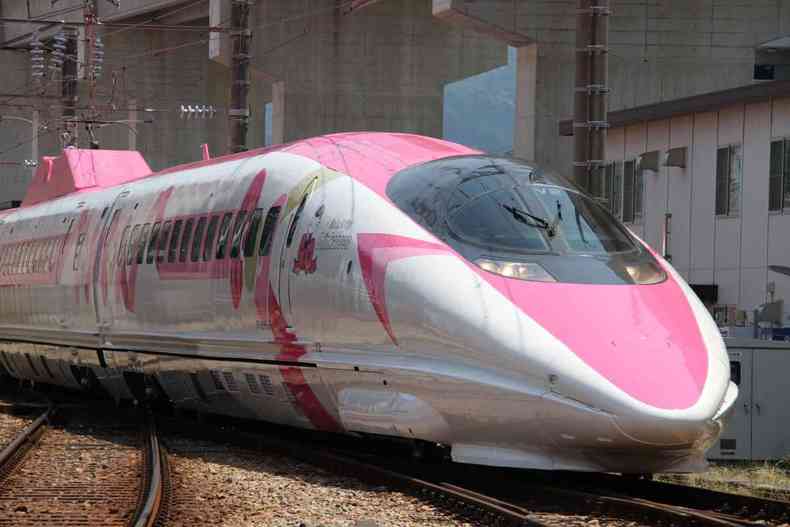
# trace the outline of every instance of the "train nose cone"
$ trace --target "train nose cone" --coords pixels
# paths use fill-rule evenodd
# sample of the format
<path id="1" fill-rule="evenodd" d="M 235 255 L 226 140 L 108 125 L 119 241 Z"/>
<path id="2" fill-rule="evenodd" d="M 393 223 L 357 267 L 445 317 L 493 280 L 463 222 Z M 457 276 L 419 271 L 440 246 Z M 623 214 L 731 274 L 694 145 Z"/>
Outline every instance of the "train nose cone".
<path id="1" fill-rule="evenodd" d="M 664 447 L 704 445 L 701 449 L 706 450 L 708 443 L 719 435 L 731 412 L 738 394 L 738 387 L 730 381 L 723 398 L 710 396 L 711 404 L 700 404 L 696 409 L 669 412 L 652 409 L 642 409 L 641 411 L 618 416 L 613 420 L 622 434 L 635 443 L 647 446 L 660 446 Z"/>
<path id="2" fill-rule="evenodd" d="M 716 361 L 728 364 L 723 344 L 712 320 L 713 329 L 702 327 L 699 318 L 709 316 L 700 305 L 703 315 L 692 304 L 697 298 L 689 298 L 681 283 L 670 277 L 664 282 L 653 285 L 637 285 L 541 284 L 510 281 L 511 298 L 524 312 L 566 345 L 569 350 L 605 379 L 608 389 L 598 381 L 592 381 L 577 368 L 564 364 L 556 366 L 559 374 L 574 377 L 580 384 L 596 382 L 592 390 L 603 396 L 605 391 L 616 396 L 626 395 L 640 406 L 666 411 L 690 409 L 699 405 L 705 386 L 711 376 L 711 362 Z M 726 385 L 726 377 L 716 402 L 705 401 L 703 405 L 716 407 L 721 401 Z"/>
<path id="3" fill-rule="evenodd" d="M 688 445 L 715 433 L 717 412 L 721 409 L 729 379 L 729 364 L 724 344 L 710 315 L 681 279 L 670 268 L 667 281 L 654 285 L 543 284 L 509 281 L 510 297 L 517 306 L 567 347 L 583 364 L 567 360 L 554 365 L 559 380 L 552 388 L 556 392 L 603 410 L 615 418 L 614 423 L 629 444 L 635 442 L 656 445 Z"/>

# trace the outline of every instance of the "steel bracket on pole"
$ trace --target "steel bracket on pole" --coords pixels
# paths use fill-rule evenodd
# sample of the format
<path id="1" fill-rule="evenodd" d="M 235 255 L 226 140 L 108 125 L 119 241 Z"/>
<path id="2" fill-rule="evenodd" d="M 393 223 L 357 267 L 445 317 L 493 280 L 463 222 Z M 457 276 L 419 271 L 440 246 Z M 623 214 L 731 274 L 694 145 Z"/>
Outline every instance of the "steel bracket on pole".
<path id="1" fill-rule="evenodd" d="M 245 109 L 229 109 L 227 114 L 231 117 L 248 117 L 250 116 L 250 112 L 249 108 Z"/>
<path id="2" fill-rule="evenodd" d="M 584 9 L 579 9 L 575 10 L 575 14 L 579 15 L 580 14 L 589 14 L 595 16 L 608 16 L 611 14 L 611 10 L 605 6 L 591 6 L 590 8 Z"/>

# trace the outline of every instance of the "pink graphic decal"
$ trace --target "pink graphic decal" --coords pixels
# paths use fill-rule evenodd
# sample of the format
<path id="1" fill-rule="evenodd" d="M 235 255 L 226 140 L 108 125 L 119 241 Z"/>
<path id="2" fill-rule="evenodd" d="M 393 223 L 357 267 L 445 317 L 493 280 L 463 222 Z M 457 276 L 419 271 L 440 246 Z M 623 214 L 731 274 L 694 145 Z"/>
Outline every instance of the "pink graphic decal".
<path id="1" fill-rule="evenodd" d="M 239 308 L 243 289 L 244 277 L 244 269 L 245 259 L 241 253 L 236 259 L 231 258 L 229 263 L 230 267 L 230 287 L 233 305 L 235 309 Z M 248 221 L 252 213 L 259 203 L 261 194 L 265 183 L 267 174 L 264 169 L 255 176 L 242 201 L 240 211 L 246 211 L 246 218 Z M 244 227 L 245 231 L 249 228 L 249 221 Z M 247 232 L 240 234 L 242 241 Z M 238 226 L 233 230 L 238 232 Z M 243 252 L 243 246 L 238 251 Z"/>
<path id="2" fill-rule="evenodd" d="M 259 256 L 258 261 L 257 277 L 255 283 L 254 300 L 258 321 L 265 322 L 270 322 L 268 306 L 270 291 L 270 283 L 271 253 L 265 255 Z M 283 207 L 287 200 L 287 195 L 283 194 L 273 203 L 272 207 Z M 275 240 L 280 223 L 276 223 L 269 236 L 271 240 Z"/>
<path id="3" fill-rule="evenodd" d="M 297 274 L 300 272 L 307 274 L 315 273 L 317 269 L 317 258 L 315 255 L 315 251 L 316 241 L 312 233 L 305 233 L 302 237 L 298 249 L 297 256 L 293 264 L 293 272 Z"/>
<path id="4" fill-rule="evenodd" d="M 391 326 L 386 304 L 386 273 L 388 264 L 392 261 L 410 257 L 451 253 L 452 251 L 445 245 L 397 235 L 383 234 L 358 234 L 358 247 L 360 264 L 370 300 L 378 317 L 394 344 L 398 343 Z"/>
<path id="5" fill-rule="evenodd" d="M 342 430 L 341 426 L 325 408 L 307 381 L 301 368 L 296 366 L 281 366 L 279 369 L 284 381 L 284 385 L 294 397 L 295 401 L 304 414 L 317 429 L 336 432 Z M 282 352 L 278 354 L 277 359 L 287 361 L 296 361 L 306 353 L 304 346 L 297 344 L 297 336 L 289 330 L 281 309 L 270 285 L 268 303 L 270 320 L 273 334 L 276 342 L 280 344 Z"/>
<path id="6" fill-rule="evenodd" d="M 134 257 L 130 265 L 119 265 L 118 270 L 120 277 L 120 287 L 125 308 L 130 312 L 135 312 L 135 301 L 137 276 L 140 265 Z M 148 217 L 141 223 L 150 223 L 161 222 L 164 217 L 167 204 L 174 190 L 174 186 L 170 186 L 159 194 L 150 211 Z"/>
<path id="7" fill-rule="evenodd" d="M 67 149 L 58 157 L 43 157 L 29 186 L 22 206 L 27 207 L 72 193 L 98 190 L 140 179 L 151 174 L 151 170 L 138 151 L 130 151 Z"/>
<path id="8" fill-rule="evenodd" d="M 550 332 L 586 363 L 624 392 L 646 404 L 663 409 L 685 409 L 695 404 L 700 396 L 707 376 L 708 354 L 693 312 L 681 288 L 671 277 L 661 284 L 640 286 L 529 282 L 495 275 L 469 264 L 474 271 L 508 298 L 524 313 Z"/>

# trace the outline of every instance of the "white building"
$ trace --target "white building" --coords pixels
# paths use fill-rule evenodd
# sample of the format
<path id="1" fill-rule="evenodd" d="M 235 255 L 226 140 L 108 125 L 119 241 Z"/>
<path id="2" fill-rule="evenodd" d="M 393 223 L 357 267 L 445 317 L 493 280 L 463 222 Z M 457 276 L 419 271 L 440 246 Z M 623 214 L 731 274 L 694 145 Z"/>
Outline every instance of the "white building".
<path id="1" fill-rule="evenodd" d="M 713 309 L 722 325 L 749 324 L 755 307 L 774 300 L 790 300 L 790 277 L 768 269 L 773 265 L 790 266 L 790 81 L 774 81 L 634 108 L 611 113 L 607 147 L 608 166 L 593 192 L 607 199 L 612 211 L 655 249 L 668 255 L 677 269 Z M 781 326 L 790 326 L 790 311 L 786 306 L 781 316 Z M 567 123 L 562 123 L 561 131 L 567 130 Z"/>

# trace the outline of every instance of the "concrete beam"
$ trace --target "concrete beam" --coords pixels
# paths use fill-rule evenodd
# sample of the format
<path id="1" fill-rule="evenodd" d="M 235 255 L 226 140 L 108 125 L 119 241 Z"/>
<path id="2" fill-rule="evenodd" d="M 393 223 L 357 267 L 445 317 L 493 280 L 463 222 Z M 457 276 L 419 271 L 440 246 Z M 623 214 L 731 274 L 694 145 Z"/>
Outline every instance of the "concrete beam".
<path id="1" fill-rule="evenodd" d="M 516 80 L 516 118 L 514 134 L 514 144 L 513 151 L 515 156 L 528 161 L 536 161 L 536 119 L 537 111 L 536 107 L 537 93 L 538 58 L 538 44 L 534 43 L 517 49 Z"/>
<path id="2" fill-rule="evenodd" d="M 473 13 L 463 5 L 464 0 L 433 0 L 433 15 L 441 20 L 464 27 L 504 42 L 513 47 L 520 47 L 530 45 L 534 40 L 525 34 L 505 28 L 497 24 L 481 13 Z"/>

